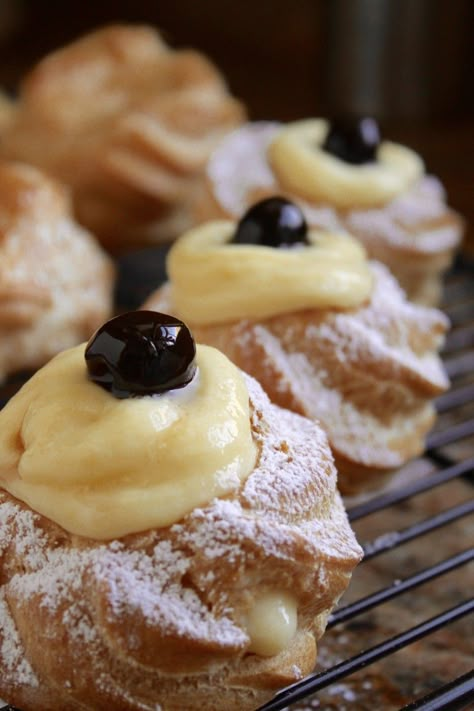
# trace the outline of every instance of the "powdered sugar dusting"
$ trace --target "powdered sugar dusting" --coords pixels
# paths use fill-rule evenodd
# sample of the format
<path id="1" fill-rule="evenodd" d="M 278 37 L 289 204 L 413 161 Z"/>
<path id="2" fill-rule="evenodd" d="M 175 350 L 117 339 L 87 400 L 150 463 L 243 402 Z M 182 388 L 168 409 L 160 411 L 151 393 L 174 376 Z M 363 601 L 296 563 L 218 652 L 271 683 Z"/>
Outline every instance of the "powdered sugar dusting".
<path id="1" fill-rule="evenodd" d="M 245 643 L 247 637 L 226 616 L 217 621 L 203 604 L 195 590 L 182 585 L 183 577 L 189 569 L 191 563 L 182 552 L 173 549 L 170 541 L 165 540 L 157 544 L 150 555 L 146 556 L 140 551 L 128 551 L 124 549 L 111 555 L 103 556 L 95 563 L 95 571 L 98 580 L 105 580 L 109 588 L 109 598 L 112 614 L 119 617 L 124 613 L 124 607 L 129 611 L 138 611 L 151 627 L 159 627 L 163 635 L 174 634 L 187 639 L 204 639 L 239 647 Z"/>
<path id="2" fill-rule="evenodd" d="M 460 225 L 446 206 L 442 187 L 434 176 L 425 176 L 410 189 L 382 208 L 367 210 L 353 210 L 348 213 L 345 222 L 346 228 L 365 242 L 369 248 L 373 240 L 382 241 L 394 248 L 403 247 L 427 255 L 454 248 L 460 241 Z"/>
<path id="3" fill-rule="evenodd" d="M 266 157 L 267 147 L 278 131 L 279 124 L 271 122 L 257 122 L 251 126 L 247 125 L 231 133 L 213 153 L 208 163 L 207 174 L 212 184 L 216 197 L 225 210 L 235 217 L 240 217 L 247 207 L 249 193 L 256 189 L 265 189 L 275 193 L 277 189 L 276 183 Z"/>
<path id="4" fill-rule="evenodd" d="M 338 599 L 348 582 L 350 571 L 361 555 L 335 488 L 336 476 L 325 436 L 315 424 L 272 405 L 255 380 L 245 376 L 250 396 L 254 436 L 260 453 L 257 465 L 234 496 L 215 500 L 191 513 L 172 527 L 146 532 L 104 544 L 72 537 L 54 524 L 37 515 L 5 493 L 0 493 L 0 539 L 2 547 L 1 655 L 2 672 L 8 671 L 7 688 L 0 679 L 0 692 L 7 693 L 14 683 L 33 687 L 38 683 L 32 669 L 40 668 L 43 687 L 50 675 L 56 687 L 67 689 L 68 697 L 81 701 L 81 685 L 66 665 L 60 670 L 50 666 L 44 671 L 42 657 L 26 658 L 4 597 L 5 589 L 19 612 L 37 620 L 38 647 L 59 645 L 63 654 L 92 667 L 95 690 L 103 700 L 127 697 L 136 709 L 156 709 L 162 690 L 176 683 L 168 671 L 167 640 L 184 640 L 184 651 L 191 645 L 195 659 L 211 657 L 209 669 L 204 666 L 198 677 L 211 686 L 216 674 L 235 676 L 250 641 L 242 620 L 242 606 L 254 590 L 287 584 L 295 595 L 304 597 L 304 614 L 298 623 L 319 636 L 323 631 L 332 600 Z M 322 596 L 314 594 L 315 584 Z M 60 673 L 62 681 L 53 680 Z"/>
<path id="5" fill-rule="evenodd" d="M 90 555 L 85 552 L 66 549 L 54 550 L 48 550 L 45 543 L 43 565 L 32 572 L 15 574 L 11 579 L 10 586 L 13 593 L 17 593 L 23 597 L 38 596 L 40 607 L 45 607 L 54 612 L 72 593 L 79 593 L 82 588 L 82 575 Z"/>
<path id="6" fill-rule="evenodd" d="M 6 600 L 4 590 L 0 590 L 0 664 L 4 683 L 11 685 L 37 687 L 38 685 L 38 680 L 28 662 L 25 658 L 23 648 Z"/>
<path id="7" fill-rule="evenodd" d="M 328 342 L 336 360 L 341 363 L 348 362 L 356 366 L 363 361 L 365 366 L 391 360 L 394 380 L 402 370 L 410 370 L 419 379 L 443 389 L 447 387 L 448 383 L 440 360 L 436 354 L 448 325 L 448 320 L 441 312 L 409 303 L 398 285 L 383 266 L 377 263 L 372 263 L 371 268 L 375 278 L 374 287 L 371 303 L 358 311 L 356 316 L 352 313 L 335 313 L 328 319 L 319 324 L 309 325 L 306 329 L 307 339 Z"/>
<path id="8" fill-rule="evenodd" d="M 336 475 L 331 454 L 329 455 L 326 435 L 319 427 L 314 428 L 312 423 L 303 417 L 291 415 L 285 410 L 280 410 L 278 415 L 282 432 L 289 433 L 291 442 L 297 442 L 297 449 L 291 443 L 280 449 L 281 435 L 275 431 L 261 433 L 262 440 L 270 438 L 273 446 L 263 450 L 259 463 L 258 476 L 251 476 L 244 486 L 243 495 L 246 501 L 251 502 L 253 507 L 262 508 L 281 520 L 285 520 L 290 515 L 292 521 L 306 519 L 308 502 L 324 495 L 324 490 L 328 485 L 335 486 Z M 316 480 L 312 468 L 307 466 L 311 456 L 315 456 L 322 469 L 322 476 Z M 272 461 L 268 460 L 271 451 Z"/>
<path id="9" fill-rule="evenodd" d="M 44 563 L 45 557 L 43 544 L 45 540 L 38 528 L 39 516 L 31 511 L 24 511 L 21 517 L 17 516 L 17 507 L 10 505 L 2 505 L 0 508 L 0 554 L 5 553 L 9 546 L 13 546 L 18 557 L 25 561 L 26 565 L 32 569 L 39 569 Z"/>
<path id="10" fill-rule="evenodd" d="M 431 423 L 433 412 L 431 399 L 448 387 L 448 380 L 437 353 L 448 325 L 448 319 L 439 311 L 410 303 L 386 268 L 375 262 L 370 264 L 374 277 L 374 289 L 370 304 L 353 311 L 314 311 L 272 319 L 260 324 L 249 324 L 237 332 L 240 351 L 244 354 L 251 343 L 258 344 L 261 354 L 258 367 L 280 374 L 279 381 L 272 387 L 274 400 L 293 398 L 295 409 L 321 422 L 335 451 L 354 461 L 370 466 L 393 467 L 400 465 L 407 455 L 396 443 L 412 437 L 416 427 L 420 427 L 419 446 L 422 434 Z"/>

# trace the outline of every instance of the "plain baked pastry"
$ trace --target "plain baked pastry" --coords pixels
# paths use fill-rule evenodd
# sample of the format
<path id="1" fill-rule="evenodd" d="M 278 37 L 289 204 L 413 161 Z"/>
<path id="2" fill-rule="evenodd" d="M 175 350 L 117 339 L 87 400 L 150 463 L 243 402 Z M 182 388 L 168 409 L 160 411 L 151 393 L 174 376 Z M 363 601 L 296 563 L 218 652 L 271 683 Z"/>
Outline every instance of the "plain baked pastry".
<path id="1" fill-rule="evenodd" d="M 273 402 L 319 421 L 327 434 L 339 473 L 339 485 L 344 494 L 354 494 L 380 485 L 387 474 L 424 450 L 424 438 L 436 418 L 432 400 L 449 386 L 438 354 L 449 322 L 440 311 L 410 303 L 389 271 L 381 263 L 367 261 L 360 245 L 345 234 L 307 230 L 300 209 L 284 199 L 270 198 L 251 208 L 239 224 L 229 221 L 210 222 L 190 231 L 172 246 L 167 263 L 170 281 L 149 297 L 144 307 L 166 310 L 187 320 L 199 340 L 219 348 L 242 369 L 257 378 Z M 283 230 L 285 243 L 278 246 L 278 233 Z M 298 236 L 292 245 L 287 234 Z"/>
<path id="2" fill-rule="evenodd" d="M 112 251 L 171 239 L 190 224 L 189 206 L 209 155 L 224 134 L 238 125 L 244 119 L 244 108 L 229 93 L 220 73 L 206 57 L 193 50 L 171 50 L 152 27 L 142 26 L 112 25 L 89 34 L 44 58 L 26 77 L 21 85 L 14 115 L 2 131 L 1 152 L 3 156 L 31 163 L 51 173 L 72 188 L 77 219 L 94 233 Z"/>
<path id="3" fill-rule="evenodd" d="M 0 382 L 8 374 L 19 370 L 36 368 L 63 349 L 79 343 L 89 336 L 101 322 L 111 314 L 113 285 L 115 272 L 112 262 L 99 246 L 93 236 L 74 221 L 68 193 L 63 187 L 33 167 L 15 162 L 0 161 Z"/>
<path id="4" fill-rule="evenodd" d="M 26 711 L 71 711 L 87 709 L 94 711 L 194 711 L 204 706 L 212 711 L 254 710 L 278 689 L 312 671 L 316 656 L 316 641 L 323 633 L 328 615 L 349 582 L 351 572 L 361 556 L 336 487 L 336 472 L 324 432 L 315 423 L 271 404 L 256 381 L 242 373 L 215 349 L 198 345 L 195 360 L 185 325 L 161 314 L 139 312 L 119 317 L 100 329 L 87 346 L 88 378 L 83 345 L 62 353 L 34 375 L 0 414 L 0 696 Z M 150 388 L 147 395 L 137 395 L 136 386 Z"/>
<path id="5" fill-rule="evenodd" d="M 459 215 L 447 206 L 445 193 L 439 180 L 431 175 L 426 175 L 422 161 L 418 155 L 404 146 L 380 139 L 376 124 L 370 119 L 340 125 L 320 119 L 310 119 L 285 125 L 267 122 L 248 123 L 224 139 L 212 155 L 207 167 L 207 182 L 196 204 L 195 213 L 197 222 L 223 217 L 238 219 L 243 212 L 258 199 L 275 194 L 285 195 L 299 204 L 311 226 L 322 229 L 344 230 L 356 237 L 363 243 L 370 257 L 386 263 L 412 301 L 433 306 L 439 302 L 442 285 L 442 276 L 451 263 L 462 236 L 463 222 Z"/>

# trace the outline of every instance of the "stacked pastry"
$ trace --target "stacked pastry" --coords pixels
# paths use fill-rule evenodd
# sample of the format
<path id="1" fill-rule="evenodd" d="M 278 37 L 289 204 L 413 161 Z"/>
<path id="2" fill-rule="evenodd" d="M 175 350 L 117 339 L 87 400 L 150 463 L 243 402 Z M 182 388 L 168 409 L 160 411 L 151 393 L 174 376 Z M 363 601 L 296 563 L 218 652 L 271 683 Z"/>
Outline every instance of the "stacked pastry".
<path id="1" fill-rule="evenodd" d="M 361 246 L 346 234 L 309 230 L 298 206 L 281 198 L 268 198 L 250 209 L 238 224 L 230 221 L 214 221 L 190 231 L 173 245 L 167 261 L 170 282 L 149 298 L 146 308 L 166 309 L 191 323 L 199 340 L 223 350 L 238 366 L 258 379 L 274 402 L 320 422 L 328 435 L 340 475 L 339 482 L 344 493 L 356 493 L 370 486 L 379 486 L 381 474 L 395 469 L 424 449 L 424 437 L 434 422 L 433 398 L 447 388 L 448 381 L 437 353 L 449 323 L 440 311 L 410 303 L 388 270 L 376 262 L 369 263 Z"/>
<path id="2" fill-rule="evenodd" d="M 203 707 L 216 711 L 255 709 L 279 688 L 311 671 L 316 658 L 316 641 L 323 633 L 329 612 L 346 587 L 361 553 L 350 528 L 336 486 L 336 473 L 326 439 L 318 424 L 272 405 L 255 380 L 239 371 L 225 356 L 212 348 L 195 345 L 187 328 L 179 320 L 156 313 L 138 312 L 117 317 L 100 329 L 88 344 L 62 353 L 37 373 L 0 413 L 0 581 L 0 696 L 26 711 L 91 709 L 189 711 Z"/>
<path id="3" fill-rule="evenodd" d="M 73 219 L 69 196 L 63 187 L 31 166 L 12 162 L 0 162 L 0 381 L 14 371 L 36 368 L 61 350 L 81 342 L 111 313 L 114 270 L 111 260 L 102 251 L 91 234 L 79 226 Z"/>
<path id="4" fill-rule="evenodd" d="M 29 162 L 49 172 L 72 188 L 76 217 L 113 251 L 173 238 L 191 224 L 190 206 L 209 155 L 223 135 L 243 121 L 243 106 L 230 96 L 219 72 L 202 54 L 191 50 L 172 51 L 154 30 L 145 26 L 111 26 L 92 33 L 49 55 L 34 68 L 22 83 L 17 104 L 2 133 L 1 154 L 5 157 Z"/>
<path id="5" fill-rule="evenodd" d="M 429 305 L 438 304 L 442 285 L 442 276 L 451 263 L 462 236 L 463 223 L 460 217 L 447 206 L 443 187 L 435 177 L 425 174 L 422 159 L 407 147 L 381 139 L 376 123 L 370 119 L 332 123 L 318 119 L 283 125 L 268 123 L 247 124 L 226 138 L 212 156 L 207 167 L 207 184 L 196 205 L 196 221 L 201 221 L 221 217 L 236 219 L 257 199 L 275 194 L 287 196 L 302 207 L 309 225 L 317 228 L 347 231 L 363 243 L 370 256 L 386 264 L 395 276 L 411 300 Z"/>

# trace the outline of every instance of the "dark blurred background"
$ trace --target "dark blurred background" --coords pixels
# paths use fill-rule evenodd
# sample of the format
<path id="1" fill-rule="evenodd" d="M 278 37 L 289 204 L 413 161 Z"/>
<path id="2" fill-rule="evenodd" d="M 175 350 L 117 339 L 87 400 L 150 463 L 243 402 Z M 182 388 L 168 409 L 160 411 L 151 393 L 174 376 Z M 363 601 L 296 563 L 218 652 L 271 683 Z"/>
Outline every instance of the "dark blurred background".
<path id="1" fill-rule="evenodd" d="M 406 143 L 422 154 L 429 170 L 441 176 L 448 189 L 450 202 L 474 223 L 474 0 L 238 0 L 95 0 L 91 2 L 44 0 L 0 0 L 0 84 L 13 92 L 23 74 L 44 54 L 95 27 L 112 22 L 145 22 L 159 27 L 168 43 L 177 47 L 191 46 L 206 52 L 223 71 L 233 92 L 246 103 L 251 118 L 289 120 L 318 115 L 367 114 L 379 117 L 385 136 Z"/>

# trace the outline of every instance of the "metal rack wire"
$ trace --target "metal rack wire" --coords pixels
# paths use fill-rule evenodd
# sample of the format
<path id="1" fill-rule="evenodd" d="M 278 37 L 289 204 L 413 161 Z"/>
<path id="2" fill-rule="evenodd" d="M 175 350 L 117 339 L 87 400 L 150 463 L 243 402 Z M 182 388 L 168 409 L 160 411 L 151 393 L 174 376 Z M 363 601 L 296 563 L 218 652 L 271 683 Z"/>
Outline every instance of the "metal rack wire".
<path id="1" fill-rule="evenodd" d="M 474 496 L 470 496 L 469 484 L 474 484 L 474 335 L 474 283 L 472 266 L 460 262 L 448 278 L 444 307 L 451 319 L 453 328 L 447 340 L 443 355 L 445 364 L 452 381 L 452 389 L 438 400 L 437 407 L 440 417 L 440 425 L 429 437 L 424 458 L 433 466 L 430 473 L 351 507 L 348 512 L 351 522 L 364 521 L 373 515 L 395 509 L 436 488 L 453 484 L 457 479 L 466 481 L 466 499 L 403 528 L 388 530 L 363 544 L 365 556 L 356 574 L 364 577 L 364 568 L 372 560 L 452 524 L 474 514 Z M 403 649 L 474 612 L 473 590 L 466 589 L 464 600 L 333 665 L 321 672 L 312 674 L 280 692 L 257 711 L 278 711 L 289 707 L 297 709 L 300 702 L 304 700 L 312 704 L 303 708 L 322 708 L 315 694 L 331 687 Z M 417 589 L 434 580 L 441 581 L 448 573 L 474 562 L 474 546 L 467 547 L 461 543 L 458 552 L 343 606 L 336 610 L 329 619 L 328 631 L 341 626 L 393 600 L 417 593 Z M 471 669 L 403 707 L 403 711 L 432 711 L 465 709 L 474 704 L 474 670 Z M 349 706 L 355 711 L 359 708 L 355 698 Z M 461 454 L 450 449 L 454 445 L 461 445 Z M 14 381 L 9 389 L 16 390 L 18 383 Z M 0 711 L 15 711 L 9 705 Z M 0 393 L 6 399 L 12 394 Z"/>

